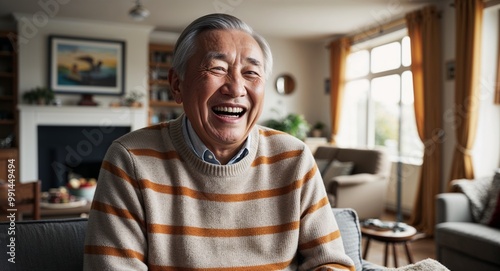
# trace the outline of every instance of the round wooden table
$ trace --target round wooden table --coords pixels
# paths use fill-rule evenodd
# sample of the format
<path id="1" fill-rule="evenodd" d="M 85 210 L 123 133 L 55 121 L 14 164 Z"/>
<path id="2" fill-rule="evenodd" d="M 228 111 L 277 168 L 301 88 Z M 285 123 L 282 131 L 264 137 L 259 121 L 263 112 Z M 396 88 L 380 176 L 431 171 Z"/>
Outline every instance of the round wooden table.
<path id="1" fill-rule="evenodd" d="M 368 252 L 371 239 L 386 243 L 385 244 L 384 264 L 387 268 L 389 249 L 389 245 L 392 245 L 394 265 L 398 268 L 398 263 L 396 249 L 396 244 L 401 243 L 404 245 L 407 257 L 409 263 L 413 263 L 413 258 L 410 250 L 408 244 L 409 241 L 413 240 L 417 232 L 415 228 L 406 224 L 403 231 L 383 230 L 376 229 L 367 227 L 361 227 L 361 231 L 364 237 L 366 237 L 366 243 L 363 255 L 363 259 L 366 259 Z"/>

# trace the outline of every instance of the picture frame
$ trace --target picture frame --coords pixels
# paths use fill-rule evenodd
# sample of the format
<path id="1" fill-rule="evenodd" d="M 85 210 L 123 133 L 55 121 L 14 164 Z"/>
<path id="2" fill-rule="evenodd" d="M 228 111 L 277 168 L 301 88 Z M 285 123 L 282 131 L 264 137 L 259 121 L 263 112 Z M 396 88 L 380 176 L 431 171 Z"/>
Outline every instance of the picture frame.
<path id="1" fill-rule="evenodd" d="M 49 87 L 53 89 L 55 93 L 68 94 L 99 95 L 122 95 L 125 91 L 125 42 L 118 40 L 110 40 L 63 36 L 51 35 L 49 38 Z"/>

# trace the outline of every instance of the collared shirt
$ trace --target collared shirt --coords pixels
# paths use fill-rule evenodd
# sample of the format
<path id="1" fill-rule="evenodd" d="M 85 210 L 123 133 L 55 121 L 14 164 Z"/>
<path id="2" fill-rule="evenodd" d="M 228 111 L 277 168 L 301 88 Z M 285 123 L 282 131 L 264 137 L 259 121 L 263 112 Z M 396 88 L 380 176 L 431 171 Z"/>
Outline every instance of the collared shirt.
<path id="1" fill-rule="evenodd" d="M 201 159 L 206 162 L 219 165 L 221 164 L 216 158 L 212 151 L 207 148 L 198 136 L 194 130 L 189 120 L 184 115 L 182 125 L 183 134 L 187 144 L 188 144 L 196 155 Z M 234 164 L 238 162 L 244 158 L 249 152 L 250 144 L 250 134 L 249 134 L 243 146 L 240 150 L 228 163 L 228 165 Z"/>

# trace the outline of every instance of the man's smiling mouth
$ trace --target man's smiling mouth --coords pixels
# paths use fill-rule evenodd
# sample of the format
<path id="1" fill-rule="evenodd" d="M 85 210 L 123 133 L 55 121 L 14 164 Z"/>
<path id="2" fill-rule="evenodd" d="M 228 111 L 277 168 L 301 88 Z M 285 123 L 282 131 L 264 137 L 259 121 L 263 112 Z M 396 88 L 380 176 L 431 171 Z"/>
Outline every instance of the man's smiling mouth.
<path id="1" fill-rule="evenodd" d="M 239 118 L 240 117 L 246 112 L 246 109 L 239 107 L 233 107 L 221 106 L 217 106 L 212 109 L 214 113 L 218 115 L 218 116 L 225 117 Z"/>

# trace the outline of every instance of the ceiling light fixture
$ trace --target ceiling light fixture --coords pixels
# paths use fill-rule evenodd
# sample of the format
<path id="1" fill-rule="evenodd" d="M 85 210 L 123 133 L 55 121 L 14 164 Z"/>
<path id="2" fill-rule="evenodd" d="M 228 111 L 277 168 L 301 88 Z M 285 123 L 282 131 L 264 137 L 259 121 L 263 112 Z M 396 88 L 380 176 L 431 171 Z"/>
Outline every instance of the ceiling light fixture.
<path id="1" fill-rule="evenodd" d="M 140 2 L 140 0 L 136 0 L 136 4 L 129 12 L 129 16 L 133 19 L 137 21 L 141 21 L 143 20 L 150 15 L 150 11 L 143 6 L 142 5 Z"/>

